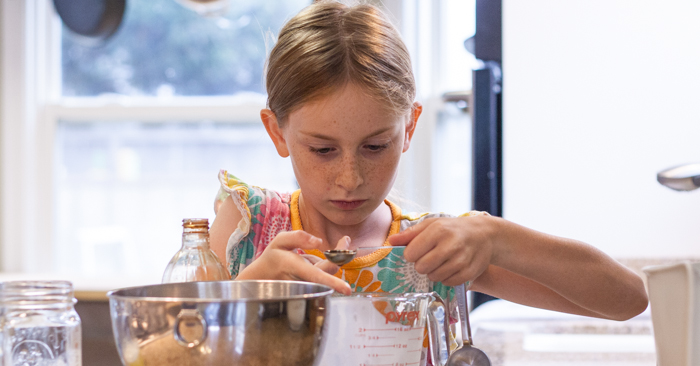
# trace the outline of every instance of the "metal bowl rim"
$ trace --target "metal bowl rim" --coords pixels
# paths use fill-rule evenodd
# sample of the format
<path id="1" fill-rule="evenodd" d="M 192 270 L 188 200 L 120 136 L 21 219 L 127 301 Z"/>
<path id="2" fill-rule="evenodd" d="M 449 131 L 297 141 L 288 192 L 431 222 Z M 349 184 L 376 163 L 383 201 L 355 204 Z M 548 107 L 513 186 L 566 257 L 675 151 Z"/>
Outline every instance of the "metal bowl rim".
<path id="1" fill-rule="evenodd" d="M 333 299 L 340 299 L 363 298 L 369 299 L 378 298 L 386 298 L 395 301 L 403 301 L 410 300 L 422 297 L 433 294 L 435 292 L 427 292 L 423 293 L 419 292 L 395 293 L 377 292 L 362 292 L 360 293 L 353 293 L 350 295 L 346 295 L 338 294 L 331 297 Z"/>
<path id="2" fill-rule="evenodd" d="M 235 282 L 244 283 L 280 283 L 310 285 L 316 285 L 326 289 L 326 290 L 314 293 L 288 296 L 281 296 L 262 299 L 241 298 L 237 299 L 211 298 L 179 297 L 132 296 L 116 295 L 115 292 L 125 291 L 134 289 L 161 285 L 157 284 L 142 286 L 135 286 L 117 289 L 107 292 L 106 296 L 111 300 L 149 301 L 150 302 L 177 302 L 202 303 L 217 302 L 215 303 L 230 302 L 274 302 L 290 300 L 305 300 L 329 296 L 335 291 L 328 286 L 321 284 L 311 282 L 279 280 L 236 280 Z M 222 282 L 233 282 L 235 281 L 219 281 Z"/>

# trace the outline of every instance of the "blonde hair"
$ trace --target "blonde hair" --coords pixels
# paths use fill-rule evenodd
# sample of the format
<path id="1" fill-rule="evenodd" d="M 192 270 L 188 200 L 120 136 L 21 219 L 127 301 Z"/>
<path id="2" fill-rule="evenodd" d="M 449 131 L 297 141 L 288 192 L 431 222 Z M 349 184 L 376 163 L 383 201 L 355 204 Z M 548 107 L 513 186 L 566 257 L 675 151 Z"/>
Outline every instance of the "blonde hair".
<path id="1" fill-rule="evenodd" d="M 371 5 L 358 5 L 350 7 L 334 1 L 319 1 L 306 8 L 286 23 L 279 33 L 278 39 L 267 60 L 266 86 L 268 94 L 268 108 L 274 112 L 279 122 L 284 123 L 288 114 L 303 104 L 352 82 L 365 89 L 369 95 L 385 102 L 390 111 L 401 114 L 411 110 L 415 96 L 415 83 L 408 51 L 398 32 L 379 9 Z"/>

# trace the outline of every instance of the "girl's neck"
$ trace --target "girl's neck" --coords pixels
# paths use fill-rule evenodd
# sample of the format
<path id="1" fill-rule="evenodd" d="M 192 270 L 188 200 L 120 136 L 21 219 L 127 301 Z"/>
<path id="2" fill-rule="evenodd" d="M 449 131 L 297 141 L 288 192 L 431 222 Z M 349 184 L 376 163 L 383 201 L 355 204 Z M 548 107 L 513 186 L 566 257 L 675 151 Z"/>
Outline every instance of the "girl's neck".
<path id="1" fill-rule="evenodd" d="M 339 225 L 329 220 L 319 212 L 312 207 L 305 205 L 302 193 L 299 198 L 299 215 L 304 231 L 322 239 L 328 249 L 334 249 L 341 237 L 348 235 L 351 239 L 350 248 L 371 247 L 382 246 L 386 239 L 393 219 L 390 207 L 384 203 L 380 204 L 367 218 L 358 224 L 350 225 Z"/>

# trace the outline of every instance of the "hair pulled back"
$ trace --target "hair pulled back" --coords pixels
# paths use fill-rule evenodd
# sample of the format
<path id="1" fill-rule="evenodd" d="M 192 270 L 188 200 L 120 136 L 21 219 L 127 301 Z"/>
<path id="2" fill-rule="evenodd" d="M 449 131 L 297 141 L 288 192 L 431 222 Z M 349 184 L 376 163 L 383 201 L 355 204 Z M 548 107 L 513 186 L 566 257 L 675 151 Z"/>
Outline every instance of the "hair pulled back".
<path id="1" fill-rule="evenodd" d="M 285 122 L 288 115 L 303 104 L 352 82 L 365 89 L 369 95 L 383 101 L 391 111 L 400 114 L 411 110 L 415 95 L 415 84 L 409 54 L 398 32 L 378 8 L 370 5 L 358 5 L 350 7 L 335 1 L 321 1 L 310 5 L 286 23 L 281 30 L 276 44 L 270 53 L 267 64 L 266 86 L 268 94 L 268 108 L 273 111 L 281 124 Z"/>

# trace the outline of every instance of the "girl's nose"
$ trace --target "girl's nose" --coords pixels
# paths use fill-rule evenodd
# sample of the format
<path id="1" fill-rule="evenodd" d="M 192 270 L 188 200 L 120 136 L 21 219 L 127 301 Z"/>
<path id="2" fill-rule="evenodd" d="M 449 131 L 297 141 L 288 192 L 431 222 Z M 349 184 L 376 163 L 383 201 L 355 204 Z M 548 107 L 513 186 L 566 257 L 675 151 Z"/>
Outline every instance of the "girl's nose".
<path id="1" fill-rule="evenodd" d="M 354 156 L 348 156 L 343 158 L 342 162 L 339 165 L 339 170 L 336 176 L 335 184 L 347 191 L 353 191 L 363 183 L 363 179 L 358 161 Z"/>

